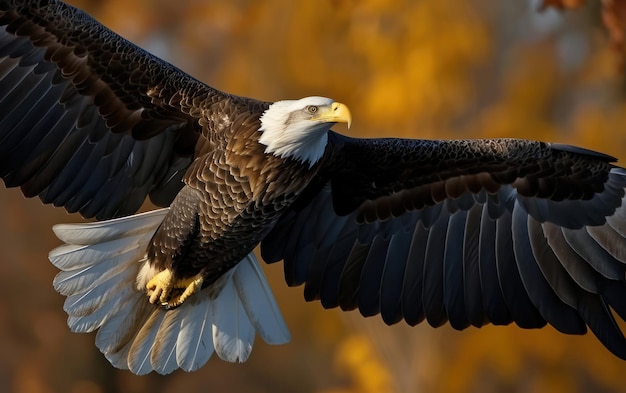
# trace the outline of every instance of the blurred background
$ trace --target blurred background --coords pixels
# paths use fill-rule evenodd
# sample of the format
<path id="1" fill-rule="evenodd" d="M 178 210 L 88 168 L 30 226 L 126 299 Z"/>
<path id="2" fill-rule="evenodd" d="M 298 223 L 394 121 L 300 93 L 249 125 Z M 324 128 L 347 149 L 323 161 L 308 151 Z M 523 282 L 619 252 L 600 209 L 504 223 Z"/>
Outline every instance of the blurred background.
<path id="1" fill-rule="evenodd" d="M 330 96 L 350 106 L 354 120 L 352 129 L 336 128 L 353 136 L 391 136 L 421 138 L 519 137 L 579 145 L 626 159 L 626 105 L 622 58 L 603 25 L 599 0 L 588 0 L 582 7 L 563 13 L 552 8 L 538 13 L 539 4 L 530 0 L 322 0 L 297 2 L 289 0 L 71 0 L 113 30 L 214 87 L 229 92 L 270 101 L 314 95 Z M 47 252 L 59 244 L 50 229 L 54 223 L 81 221 L 80 217 L 23 197 L 18 190 L 0 189 L 0 391 L 24 393 L 185 392 L 203 391 L 352 393 L 357 392 L 524 392 L 549 391 L 590 392 L 626 392 L 626 363 L 614 357 L 592 336 L 563 336 L 551 328 L 528 332 L 513 326 L 455 331 L 447 326 L 441 328 L 396 326 L 387 327 L 377 318 L 364 319 L 356 313 L 342 313 L 303 301 L 302 288 L 286 288 L 280 264 L 266 266 L 272 287 L 292 333 L 292 343 L 278 347 L 266 346 L 259 338 L 247 364 L 228 364 L 214 357 L 196 373 L 176 372 L 168 376 L 137 377 L 111 367 L 94 345 L 94 335 L 70 334 L 62 308 L 63 298 L 54 291 L 51 283 L 56 271 L 47 261 Z"/>

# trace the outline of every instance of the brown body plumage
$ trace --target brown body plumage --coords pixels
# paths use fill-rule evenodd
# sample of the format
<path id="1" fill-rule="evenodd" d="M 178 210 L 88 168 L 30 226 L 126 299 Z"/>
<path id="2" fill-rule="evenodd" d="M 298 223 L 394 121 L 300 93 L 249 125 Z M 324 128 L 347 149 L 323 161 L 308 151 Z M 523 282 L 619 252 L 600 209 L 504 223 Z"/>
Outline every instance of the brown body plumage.
<path id="1" fill-rule="evenodd" d="M 458 329 L 489 322 L 535 328 L 550 323 L 562 332 L 581 334 L 588 328 L 616 355 L 626 359 L 626 342 L 611 312 L 626 318 L 626 207 L 624 201 L 626 171 L 612 164 L 613 157 L 570 146 L 511 139 L 444 141 L 393 139 L 352 139 L 329 130 L 335 122 L 351 122 L 346 106 L 322 97 L 270 103 L 224 94 L 194 79 L 173 66 L 132 45 L 80 11 L 54 0 L 24 1 L 0 0 L 0 176 L 8 187 L 20 186 L 24 194 L 101 221 L 92 224 L 55 226 L 56 234 L 67 244 L 51 252 L 50 259 L 61 270 L 54 287 L 68 297 L 65 308 L 73 331 L 97 331 L 96 344 L 114 365 L 138 373 L 196 369 L 206 362 L 213 350 L 229 361 L 246 360 L 257 330 L 267 342 L 284 343 L 289 337 L 251 250 L 259 244 L 266 262 L 283 261 L 288 285 L 305 284 L 305 299 L 319 299 L 324 307 L 357 308 L 366 316 L 380 313 L 385 322 L 449 324 Z M 169 210 L 133 215 L 146 198 Z"/>
<path id="2" fill-rule="evenodd" d="M 258 142 L 258 119 L 243 126 L 231 126 L 221 137 L 226 146 L 216 146 L 213 151 L 197 153 L 197 159 L 193 162 L 184 178 L 185 186 L 173 201 L 171 210 L 156 233 L 148 249 L 149 259 L 155 263 L 158 269 L 173 268 L 181 275 L 190 276 L 200 273 L 205 277 L 204 286 L 213 282 L 253 250 L 284 212 L 302 192 L 316 172 L 296 161 L 267 156 Z"/>

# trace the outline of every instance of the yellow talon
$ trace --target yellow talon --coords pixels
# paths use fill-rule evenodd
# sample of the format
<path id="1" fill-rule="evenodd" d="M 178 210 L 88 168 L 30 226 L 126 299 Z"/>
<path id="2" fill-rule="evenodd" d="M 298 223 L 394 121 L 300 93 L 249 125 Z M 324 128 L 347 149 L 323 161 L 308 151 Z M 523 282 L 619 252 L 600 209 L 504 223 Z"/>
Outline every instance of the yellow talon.
<path id="1" fill-rule="evenodd" d="M 146 287 L 150 303 L 154 304 L 158 301 L 160 305 L 164 306 L 167 309 L 172 309 L 182 305 L 185 300 L 201 289 L 204 279 L 200 273 L 190 277 L 174 280 L 171 269 L 166 269 L 155 275 L 147 284 Z"/>

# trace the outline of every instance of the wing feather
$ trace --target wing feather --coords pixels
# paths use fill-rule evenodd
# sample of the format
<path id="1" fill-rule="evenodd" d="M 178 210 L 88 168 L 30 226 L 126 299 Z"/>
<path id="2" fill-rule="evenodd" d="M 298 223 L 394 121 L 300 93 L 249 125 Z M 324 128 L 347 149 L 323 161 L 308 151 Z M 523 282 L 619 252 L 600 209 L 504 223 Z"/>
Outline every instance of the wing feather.
<path id="1" fill-rule="evenodd" d="M 600 274 L 594 269 L 577 253 L 569 245 L 566 241 L 561 228 L 551 223 L 542 224 L 544 233 L 551 248 L 556 255 L 562 265 L 578 286 L 587 291 L 593 293 L 598 293 L 600 288 L 602 279 Z"/>
<path id="2" fill-rule="evenodd" d="M 479 243 L 481 223 L 482 206 L 477 204 L 468 209 L 466 223 L 464 230 L 463 249 L 463 284 L 466 314 L 469 323 L 476 327 L 482 326 L 486 321 L 485 312 L 483 308 L 483 299 L 479 266 Z"/>
<path id="3" fill-rule="evenodd" d="M 44 8 L 37 2 L 7 1 L 0 2 L 0 175 L 8 187 L 20 186 L 27 197 L 40 196 L 43 201 L 101 220 L 134 213 L 149 195 L 158 206 L 168 206 L 181 188 L 183 174 L 193 160 L 196 142 L 201 138 L 206 139 L 201 146 L 212 149 L 206 122 L 200 125 L 199 117 L 239 118 L 240 114 L 263 110 L 265 103 L 225 94 L 206 86 L 170 64 L 149 54 L 111 31 L 81 11 L 59 1 L 49 1 Z"/>
<path id="4" fill-rule="evenodd" d="M 596 247 L 596 242 L 588 233 L 585 228 L 575 230 L 564 228 L 562 230 L 565 239 L 569 246 L 592 266 L 598 273 L 607 278 L 613 280 L 623 280 L 626 273 L 626 265 L 621 263 L 605 250 L 600 247 Z"/>
<path id="5" fill-rule="evenodd" d="M 522 280 L 516 260 L 514 248 L 513 234 L 511 230 L 512 226 L 512 214 L 508 211 L 497 220 L 496 240 L 496 261 L 500 287 L 514 322 L 519 326 L 523 328 L 534 328 L 543 327 L 546 323 L 537 309 L 529 297 Z"/>
<path id="6" fill-rule="evenodd" d="M 466 313 L 464 277 L 464 256 L 463 243 L 465 232 L 467 213 L 466 211 L 456 211 L 450 218 L 447 232 L 446 241 L 443 248 L 445 251 L 443 262 L 444 270 L 443 284 L 444 290 L 444 301 L 449 321 L 451 326 L 456 329 L 461 330 L 469 326 L 469 322 Z M 448 246 L 453 244 L 457 245 L 456 247 Z"/>
<path id="7" fill-rule="evenodd" d="M 423 286 L 422 299 L 425 316 L 429 324 L 434 327 L 442 326 L 447 320 L 444 299 L 444 266 L 443 262 L 446 249 L 446 237 L 449 221 L 447 216 L 436 221 L 429 231 L 424 260 Z"/>
<path id="8" fill-rule="evenodd" d="M 561 301 L 549 285 L 538 266 L 532 248 L 527 228 L 529 216 L 521 205 L 516 202 L 512 217 L 512 229 L 514 240 L 514 248 L 515 256 L 522 281 L 531 300 L 543 318 L 561 332 L 573 334 L 583 334 L 586 330 L 584 324 L 574 309 Z"/>
<path id="9" fill-rule="evenodd" d="M 404 282 L 404 277 L 407 267 L 408 254 L 410 250 L 409 245 L 412 239 L 412 231 L 408 231 L 400 230 L 392 235 L 390 240 L 382 274 L 380 290 L 380 304 L 381 316 L 385 322 L 390 325 L 398 322 L 403 319 L 402 308 L 402 296 L 403 286 L 398 284 Z"/>
<path id="10" fill-rule="evenodd" d="M 483 297 L 484 309 L 488 320 L 495 325 L 505 325 L 512 322 L 512 318 L 501 288 L 496 256 L 496 229 L 497 221 L 491 217 L 489 206 L 491 205 L 489 202 L 482 206 L 481 220 L 479 232 L 480 233 L 479 244 L 479 265 L 478 267 L 480 275 L 481 293 Z"/>
<path id="11" fill-rule="evenodd" d="M 385 262 L 389 247 L 389 240 L 380 235 L 374 238 L 371 246 L 364 262 L 360 280 L 358 298 L 358 308 L 362 315 L 367 316 L 371 316 L 380 313 L 380 293 L 381 283 Z"/>
<path id="12" fill-rule="evenodd" d="M 338 301 L 341 308 L 346 311 L 358 308 L 358 297 L 360 290 L 360 279 L 362 274 L 364 263 L 371 247 L 371 243 L 361 244 L 357 239 L 354 243 L 345 262 L 343 269 L 339 278 L 340 281 L 338 295 Z"/>
<path id="13" fill-rule="evenodd" d="M 402 310 L 405 320 L 411 325 L 415 325 L 423 321 L 425 317 L 424 307 L 422 299 L 423 295 L 424 275 L 425 256 L 428 237 L 428 231 L 423 225 L 422 221 L 417 221 L 413 232 L 406 264 L 406 270 L 402 287 Z"/>
<path id="14" fill-rule="evenodd" d="M 290 284 L 304 283 L 306 300 L 321 299 L 325 307 L 339 306 L 346 311 L 358 307 L 364 316 L 379 313 L 388 325 L 403 319 L 412 326 L 425 319 L 435 327 L 447 322 L 459 330 L 471 325 L 515 323 L 524 328 L 539 328 L 548 323 L 564 333 L 581 334 L 589 328 L 613 353 L 624 358 L 624 338 L 609 309 L 613 308 L 622 319 L 626 313 L 622 300 L 626 294 L 626 235 L 624 198 L 626 183 L 626 171 L 610 164 L 612 157 L 572 147 L 517 140 L 457 141 L 357 140 L 330 133 L 328 150 L 314 184 L 262 241 L 262 253 L 270 263 L 284 258 Z"/>
<path id="15" fill-rule="evenodd" d="M 321 277 L 319 286 L 320 301 L 325 308 L 338 307 L 338 295 L 340 283 L 340 277 L 346 261 L 346 257 L 352 248 L 353 244 L 353 240 L 349 236 L 352 227 L 348 220 L 338 225 L 344 227 L 337 237 L 338 241 L 331 246 L 327 246 L 330 248 L 330 253 L 326 256 L 327 262 Z M 346 237 L 350 240 L 343 241 Z"/>

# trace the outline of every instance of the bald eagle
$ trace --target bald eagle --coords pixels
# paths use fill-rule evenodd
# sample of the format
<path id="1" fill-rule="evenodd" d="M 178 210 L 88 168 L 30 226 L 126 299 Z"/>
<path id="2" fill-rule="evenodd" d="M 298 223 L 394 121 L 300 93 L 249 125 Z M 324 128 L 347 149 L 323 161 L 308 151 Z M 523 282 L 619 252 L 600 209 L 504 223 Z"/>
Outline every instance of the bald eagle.
<path id="1" fill-rule="evenodd" d="M 7 187 L 20 187 L 24 194 L 97 220 L 91 223 L 58 225 L 53 230 L 65 244 L 49 253 L 50 261 L 61 270 L 54 281 L 55 289 L 68 298 L 64 306 L 72 332 L 97 332 L 96 345 L 113 365 L 139 374 L 199 369 L 213 353 L 228 361 L 245 361 L 250 353 L 256 332 L 269 344 L 289 341 L 289 333 L 252 250 L 259 244 L 265 262 L 283 261 L 287 285 L 304 285 L 305 300 L 319 300 L 325 308 L 358 309 L 365 317 L 380 314 L 386 324 L 427 322 L 436 327 L 448 322 L 456 329 L 492 324 L 539 328 L 549 323 L 564 334 L 584 334 L 588 327 L 613 354 L 626 360 L 626 341 L 613 316 L 626 319 L 626 170 L 615 165 L 611 156 L 572 146 L 514 139 L 458 140 L 354 139 L 330 130 L 335 123 L 351 123 L 349 108 L 329 98 L 314 97 L 270 103 L 223 93 L 206 85 L 121 38 L 79 10 L 55 0 L 0 0 L 0 175 Z M 146 197 L 163 209 L 136 214 Z"/>

